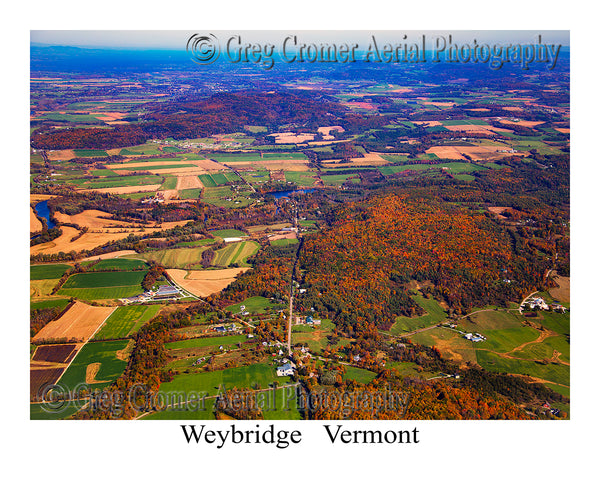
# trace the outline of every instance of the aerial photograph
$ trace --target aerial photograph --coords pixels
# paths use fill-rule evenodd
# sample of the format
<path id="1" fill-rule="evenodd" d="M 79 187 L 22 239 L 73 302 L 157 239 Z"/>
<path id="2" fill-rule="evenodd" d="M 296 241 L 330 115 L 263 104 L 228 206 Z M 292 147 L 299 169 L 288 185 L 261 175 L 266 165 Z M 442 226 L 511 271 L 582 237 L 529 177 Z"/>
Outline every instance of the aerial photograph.
<path id="1" fill-rule="evenodd" d="M 30 31 L 29 258 L 29 411 L 31 420 L 253 420 L 251 425 L 286 420 L 540 420 L 570 422 L 570 195 L 570 34 L 564 30 L 524 31 L 124 31 Z"/>

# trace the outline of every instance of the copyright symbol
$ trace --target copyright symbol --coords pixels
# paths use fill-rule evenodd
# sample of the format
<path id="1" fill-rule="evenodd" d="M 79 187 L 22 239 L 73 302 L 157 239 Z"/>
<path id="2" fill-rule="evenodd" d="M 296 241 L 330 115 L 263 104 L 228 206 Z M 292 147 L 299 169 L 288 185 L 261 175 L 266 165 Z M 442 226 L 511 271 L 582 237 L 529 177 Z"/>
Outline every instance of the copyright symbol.
<path id="1" fill-rule="evenodd" d="M 212 64 L 219 56 L 220 52 L 220 48 L 218 40 L 213 34 L 205 35 L 194 34 L 189 38 L 186 46 L 186 50 L 191 56 L 192 61 L 199 64 Z"/>
<path id="2" fill-rule="evenodd" d="M 41 398 L 41 408 L 48 413 L 61 413 L 68 407 L 69 401 L 66 389 L 63 385 L 47 384 L 39 392 L 39 398 Z"/>

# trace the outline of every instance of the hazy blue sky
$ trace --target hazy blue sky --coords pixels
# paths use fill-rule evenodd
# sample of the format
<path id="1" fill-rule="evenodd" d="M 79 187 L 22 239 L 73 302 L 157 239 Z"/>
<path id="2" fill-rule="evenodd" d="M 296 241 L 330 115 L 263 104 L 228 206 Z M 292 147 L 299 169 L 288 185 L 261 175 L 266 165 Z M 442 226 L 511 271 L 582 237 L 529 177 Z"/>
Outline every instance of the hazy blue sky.
<path id="1" fill-rule="evenodd" d="M 150 31 L 136 30 L 128 31 L 106 30 L 31 30 L 31 42 L 55 45 L 62 45 L 88 47 L 183 49 L 189 37 L 195 33 L 213 33 L 222 41 L 235 34 L 240 34 L 244 42 L 270 42 L 278 46 L 288 34 L 297 34 L 301 42 L 366 42 L 373 33 L 378 41 L 398 43 L 416 41 L 422 33 L 432 40 L 435 36 L 452 34 L 454 42 L 472 42 L 475 38 L 478 43 L 528 43 L 537 42 L 537 37 L 541 33 L 543 42 L 565 45 L 569 45 L 569 31 L 530 30 L 532 31 L 482 31 L 468 30 L 440 31 L 426 30 L 420 31 L 400 30 L 395 32 L 378 30 L 348 31 L 311 31 L 307 30 L 273 31 L 221 31 L 217 30 L 205 31 Z M 403 35 L 407 35 L 407 39 L 403 40 Z"/>

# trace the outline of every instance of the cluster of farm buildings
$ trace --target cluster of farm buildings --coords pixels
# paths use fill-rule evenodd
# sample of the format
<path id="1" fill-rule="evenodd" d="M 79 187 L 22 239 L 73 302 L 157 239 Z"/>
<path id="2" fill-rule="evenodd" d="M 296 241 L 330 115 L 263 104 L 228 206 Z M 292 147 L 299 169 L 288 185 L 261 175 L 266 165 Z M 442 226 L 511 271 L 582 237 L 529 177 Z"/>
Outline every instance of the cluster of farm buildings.
<path id="1" fill-rule="evenodd" d="M 532 310 L 542 310 L 549 311 L 551 310 L 556 312 L 563 313 L 566 311 L 566 308 L 562 305 L 558 303 L 553 303 L 549 305 L 540 297 L 534 297 L 527 300 L 521 305 L 524 309 L 527 307 Z"/>
<path id="2" fill-rule="evenodd" d="M 166 300 L 179 298 L 181 295 L 181 293 L 177 287 L 170 285 L 160 285 L 158 289 L 155 291 L 150 290 L 138 295 L 130 297 L 118 299 L 125 305 L 136 303 L 144 303 L 153 300 Z"/>

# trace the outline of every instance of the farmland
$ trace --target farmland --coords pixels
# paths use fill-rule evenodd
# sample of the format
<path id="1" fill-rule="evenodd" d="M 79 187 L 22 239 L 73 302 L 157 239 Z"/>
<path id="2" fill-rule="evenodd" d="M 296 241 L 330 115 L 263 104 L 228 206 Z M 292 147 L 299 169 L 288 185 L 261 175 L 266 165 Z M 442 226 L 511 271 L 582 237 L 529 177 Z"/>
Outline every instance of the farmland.
<path id="1" fill-rule="evenodd" d="M 88 384 L 95 388 L 101 388 L 109 384 L 113 381 L 124 371 L 126 364 L 124 352 L 128 344 L 127 340 L 88 343 L 81 349 L 69 367 L 65 372 L 61 378 L 59 384 L 71 391 L 81 384 Z M 98 363 L 99 367 L 95 368 Z"/>
<path id="2" fill-rule="evenodd" d="M 452 418 L 560 418 L 570 411 L 570 69 L 567 61 L 550 70 L 534 64 L 527 73 L 517 68 L 494 70 L 453 65 L 372 62 L 363 66 L 334 62 L 314 71 L 311 62 L 279 71 L 218 62 L 200 75 L 170 58 L 126 68 L 84 69 L 68 48 L 54 65 L 54 51 L 36 45 L 31 47 L 30 118 L 30 394 L 55 381 L 70 389 L 80 384 L 112 391 L 140 383 L 163 393 L 206 392 L 208 411 L 186 412 L 177 407 L 141 413 L 143 419 L 214 419 L 213 401 L 224 389 L 265 389 L 275 382 L 310 391 L 409 391 L 411 419 Z M 343 412 L 300 410 L 245 412 L 269 420 L 311 418 L 340 420 Z M 352 418 L 400 420 L 401 411 L 372 412 L 360 410 Z M 552 310 L 520 302 L 534 291 Z M 47 199 L 46 225 L 31 206 Z M 31 418 L 52 418 L 36 404 L 30 407 Z M 102 418 L 102 412 L 80 411 L 75 418 Z M 78 407 L 72 405 L 58 416 L 71 417 Z M 125 409 L 125 418 L 138 417 L 132 409 Z M 74 65 L 60 72 L 64 59 Z"/>
<path id="3" fill-rule="evenodd" d="M 156 316 L 162 305 L 133 305 L 131 306 L 120 306 L 107 318 L 105 323 L 99 331 L 94 335 L 94 340 L 115 339 L 126 338 L 136 333 L 140 327 Z"/>
<path id="4" fill-rule="evenodd" d="M 75 302 L 59 319 L 49 323 L 36 334 L 33 339 L 34 342 L 65 339 L 75 339 L 79 341 L 87 341 L 104 322 L 109 315 L 113 312 L 114 307 L 99 307 L 91 306 L 81 302 Z"/>

